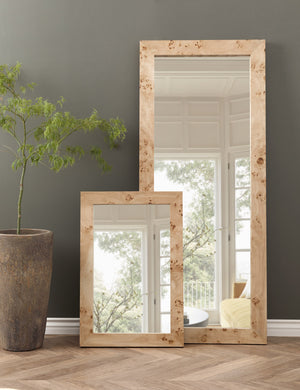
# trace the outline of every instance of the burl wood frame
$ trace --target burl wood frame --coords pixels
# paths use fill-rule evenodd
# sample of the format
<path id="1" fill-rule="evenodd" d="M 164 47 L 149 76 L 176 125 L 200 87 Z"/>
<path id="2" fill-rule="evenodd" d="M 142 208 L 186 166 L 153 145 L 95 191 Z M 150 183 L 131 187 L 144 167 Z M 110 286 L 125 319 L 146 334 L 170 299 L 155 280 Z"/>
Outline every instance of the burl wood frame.
<path id="1" fill-rule="evenodd" d="M 250 140 L 251 166 L 251 300 L 251 329 L 226 329 L 210 327 L 204 328 L 185 328 L 185 343 L 226 343 L 265 344 L 267 339 L 266 319 L 267 315 L 266 296 L 266 152 L 265 129 L 265 40 L 224 40 L 172 41 L 140 41 L 140 162 L 139 171 L 140 191 L 154 191 L 154 61 L 155 57 L 202 56 L 247 56 L 250 60 L 250 74 L 251 86 L 250 90 L 251 130 Z"/>
<path id="2" fill-rule="evenodd" d="M 80 346 L 83 347 L 162 347 L 183 347 L 184 343 L 183 314 L 183 270 L 182 237 L 182 192 L 158 192 L 152 193 L 130 192 L 81 192 L 81 246 L 80 281 Z M 145 205 L 149 204 L 160 205 L 170 205 L 170 249 L 171 307 L 171 333 L 140 333 L 136 334 L 106 333 L 93 333 L 93 245 L 94 241 L 93 234 L 93 206 L 96 205 Z"/>

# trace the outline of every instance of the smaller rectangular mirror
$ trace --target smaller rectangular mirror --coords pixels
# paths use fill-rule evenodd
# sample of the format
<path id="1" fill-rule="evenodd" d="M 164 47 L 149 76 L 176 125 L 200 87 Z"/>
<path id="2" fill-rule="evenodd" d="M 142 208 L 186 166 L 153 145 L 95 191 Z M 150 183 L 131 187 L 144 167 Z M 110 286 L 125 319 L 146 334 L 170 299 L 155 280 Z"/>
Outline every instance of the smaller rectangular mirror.
<path id="1" fill-rule="evenodd" d="M 106 193 L 82 193 L 81 218 L 81 279 L 80 346 L 183 346 L 183 331 L 182 232 L 182 208 L 181 193 Z"/>

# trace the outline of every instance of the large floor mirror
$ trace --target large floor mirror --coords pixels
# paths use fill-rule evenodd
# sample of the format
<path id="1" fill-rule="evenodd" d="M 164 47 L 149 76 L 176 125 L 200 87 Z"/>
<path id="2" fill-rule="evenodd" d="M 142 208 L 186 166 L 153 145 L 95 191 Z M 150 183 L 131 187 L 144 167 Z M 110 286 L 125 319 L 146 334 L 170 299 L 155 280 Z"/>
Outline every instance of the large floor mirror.
<path id="1" fill-rule="evenodd" d="M 185 343 L 266 343 L 266 227 L 265 124 L 265 41 L 142 41 L 140 48 L 140 190 L 171 191 L 183 191 L 183 242 Z"/>

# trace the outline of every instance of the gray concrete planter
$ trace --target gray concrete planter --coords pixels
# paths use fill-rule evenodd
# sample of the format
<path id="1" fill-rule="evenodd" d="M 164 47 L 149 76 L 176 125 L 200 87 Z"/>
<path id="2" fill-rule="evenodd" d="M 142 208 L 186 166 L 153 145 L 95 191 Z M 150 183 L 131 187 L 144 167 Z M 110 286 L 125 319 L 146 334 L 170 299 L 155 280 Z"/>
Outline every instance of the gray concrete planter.
<path id="1" fill-rule="evenodd" d="M 16 230 L 0 230 L 0 347 L 10 351 L 24 351 L 36 349 L 42 346 L 44 337 L 46 322 L 52 271 L 52 258 L 53 234 L 51 231 L 36 229 L 23 229 L 20 235 L 16 235 Z"/>

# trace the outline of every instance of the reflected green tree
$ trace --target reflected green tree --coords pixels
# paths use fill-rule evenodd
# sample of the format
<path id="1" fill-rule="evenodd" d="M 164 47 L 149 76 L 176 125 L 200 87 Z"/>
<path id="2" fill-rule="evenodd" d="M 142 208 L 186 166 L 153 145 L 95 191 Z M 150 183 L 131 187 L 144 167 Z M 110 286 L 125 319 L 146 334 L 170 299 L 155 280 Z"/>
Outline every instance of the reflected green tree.
<path id="1" fill-rule="evenodd" d="M 184 267 L 184 280 L 187 281 L 199 280 L 204 281 L 214 281 L 215 276 L 214 272 L 215 236 L 214 216 L 215 214 L 215 164 L 214 160 L 172 160 L 168 161 L 155 161 L 155 171 L 164 171 L 169 181 L 173 183 L 181 185 L 185 182 L 185 189 L 189 191 L 192 195 L 192 207 L 188 210 L 184 210 L 183 251 Z"/>
<path id="2" fill-rule="evenodd" d="M 141 247 L 141 233 L 137 231 L 120 231 L 116 232 L 99 232 L 95 233 L 95 242 L 103 252 L 112 254 L 123 263 L 112 286 L 109 290 L 104 283 L 99 272 L 95 271 L 94 280 L 94 331 L 100 333 L 137 333 L 142 331 L 141 321 L 142 313 Z"/>

